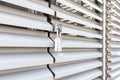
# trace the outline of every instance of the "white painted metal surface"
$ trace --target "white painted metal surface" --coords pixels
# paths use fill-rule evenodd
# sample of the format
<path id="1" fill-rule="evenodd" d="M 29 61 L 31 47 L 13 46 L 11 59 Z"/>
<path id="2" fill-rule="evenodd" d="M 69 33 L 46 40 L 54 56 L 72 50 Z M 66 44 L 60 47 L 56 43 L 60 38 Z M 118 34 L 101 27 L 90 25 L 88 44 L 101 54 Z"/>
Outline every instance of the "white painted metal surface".
<path id="1" fill-rule="evenodd" d="M 108 74 L 110 75 L 109 79 L 112 80 L 119 80 L 120 78 L 119 79 L 120 73 L 120 53 L 119 55 L 120 51 L 120 26 L 119 28 L 120 21 L 119 16 L 120 18 L 120 12 L 119 14 L 120 7 L 119 9 L 120 2 L 119 4 L 118 0 L 115 1 L 116 0 L 111 1 L 110 0 L 108 4 L 112 6 L 109 10 L 108 15 L 109 16 L 111 17 L 109 18 L 108 19 L 109 23 L 108 26 L 109 30 L 107 34 L 109 39 L 108 40 L 108 45 L 109 49 L 108 47 L 109 51 L 108 50 L 109 54 L 108 55 L 110 63 L 108 65 L 110 69 L 111 70 L 108 70 L 109 73 Z"/>
<path id="2" fill-rule="evenodd" d="M 66 18 L 64 19 L 70 20 L 74 22 L 75 22 L 85 25 L 89 25 L 89 27 L 92 27 L 102 30 L 102 27 L 95 23 L 96 22 L 90 21 L 88 20 L 79 16 L 78 18 L 78 16 L 74 17 L 71 15 L 71 16 L 60 12 L 60 11 L 55 12 L 57 13 L 57 17 L 62 18 Z"/>
<path id="3" fill-rule="evenodd" d="M 20 1 L 12 0 L 0 0 L 11 4 L 12 4 L 23 7 L 34 10 L 44 13 L 54 15 L 54 11 L 48 7 L 43 6 L 35 3 L 30 0 L 18 0 Z"/>
<path id="4" fill-rule="evenodd" d="M 83 72 L 85 73 L 79 73 L 79 74 L 68 77 L 60 79 L 57 80 L 92 80 L 96 78 L 97 77 L 101 76 L 102 74 L 101 70 L 97 69 L 94 69 L 94 70 Z M 92 73 L 92 74 L 91 75 L 91 73 Z M 87 76 L 87 77 L 86 78 L 86 76 Z"/>
<path id="5" fill-rule="evenodd" d="M 89 70 L 102 66 L 102 62 L 98 60 L 93 60 L 85 62 L 80 62 L 68 64 L 61 65 L 63 64 L 59 65 L 54 66 L 56 65 L 52 66 L 51 67 L 52 71 L 54 71 L 56 75 L 55 76 L 56 80 L 57 79 L 71 75 L 85 71 Z"/>
<path id="6" fill-rule="evenodd" d="M 102 28 L 99 24 L 92 20 L 90 20 L 81 16 L 76 15 L 66 11 L 57 7 L 52 5 L 52 7 L 56 12 L 56 17 L 65 19 L 66 20 L 67 20 L 78 23 L 83 25 L 87 25 L 85 26 L 89 25 L 89 27 L 91 27 L 102 30 Z"/>
<path id="7" fill-rule="evenodd" d="M 0 5 L 0 80 L 107 80 L 109 76 L 110 80 L 119 80 L 120 70 L 120 32 L 119 28 L 120 21 L 119 16 L 120 18 L 119 9 L 120 11 L 119 4 L 119 0 L 114 1 L 110 1 L 111 6 L 107 12 L 106 4 L 106 0 L 67 0 L 56 0 L 55 3 L 48 0 L 39 1 L 41 0 L 1 0 L 2 5 Z M 56 29 L 54 24 L 62 24 L 61 34 L 57 36 L 60 36 L 62 45 L 62 52 L 57 52 L 53 51 L 56 35 Z M 109 18 L 106 17 L 106 11 L 107 13 Z M 106 18 L 108 22 L 108 26 L 107 27 Z"/>
<path id="8" fill-rule="evenodd" d="M 81 6 L 69 0 L 57 0 L 57 2 L 61 3 L 76 10 L 88 15 L 90 15 L 90 16 L 95 18 L 101 21 L 102 21 L 102 17 L 98 16 L 98 14 L 96 14 Z M 87 2 L 88 0 L 85 1 L 86 0 L 83 0 L 83 1 Z"/>
<path id="9" fill-rule="evenodd" d="M 5 70 L 17 68 L 29 67 L 33 66 L 37 66 L 42 65 L 49 64 L 53 63 L 53 60 L 51 56 L 47 53 L 29 53 L 31 52 L 27 53 L 28 52 L 24 53 L 10 53 L 0 54 L 0 63 L 1 67 L 0 65 L 0 70 Z"/>
<path id="10" fill-rule="evenodd" d="M 101 32 L 99 31 L 103 31 L 103 26 L 99 23 L 93 19 L 96 19 L 102 23 L 103 20 L 101 15 L 102 15 L 102 9 L 99 5 L 95 5 L 97 4 L 90 1 L 82 5 L 81 2 L 81 1 L 65 0 L 56 0 L 56 5 L 52 4 L 51 7 L 56 13 L 55 18 L 52 18 L 52 23 L 62 24 L 62 47 L 63 51 L 59 52 L 55 52 L 52 50 L 50 50 L 50 53 L 54 56 L 55 60 L 55 64 L 51 64 L 50 67 L 53 72 L 54 72 L 55 76 L 55 80 L 90 80 L 99 79 L 102 75 L 102 70 L 100 70 L 100 67 L 102 67 L 102 61 L 99 59 L 101 58 L 102 60 L 102 52 L 98 49 L 102 49 L 103 46 L 101 42 L 99 42 L 103 39 L 103 35 L 99 33 Z M 101 14 L 94 12 L 95 8 L 93 7 L 91 7 L 91 3 L 100 9 L 98 10 Z M 55 35 L 56 34 L 52 33 L 51 32 L 50 36 L 54 41 Z M 97 74 L 93 74 L 95 75 L 89 74 L 92 72 Z M 99 4 L 101 5 L 101 7 L 103 7 L 103 4 Z M 88 75 L 88 77 L 84 77 L 87 75 Z M 55 30 L 54 30 L 55 32 L 57 31 Z"/>
<path id="11" fill-rule="evenodd" d="M 83 26 L 77 26 L 68 24 L 64 22 L 59 22 L 61 21 L 55 20 L 53 18 L 52 23 L 55 23 L 62 24 L 62 33 L 64 34 L 65 33 L 71 35 L 76 35 L 83 36 L 91 38 L 97 38 L 102 39 L 102 35 L 97 32 L 93 32 L 94 30 L 87 29 L 83 28 L 80 28 Z"/>
<path id="12" fill-rule="evenodd" d="M 0 23 L 3 24 L 15 26 L 26 28 L 29 28 L 43 30 L 47 30 L 52 31 L 52 26 L 47 22 L 35 19 L 25 17 L 16 15 L 3 12 L 0 12 L 0 16 L 1 20 L 0 18 Z"/>
<path id="13" fill-rule="evenodd" d="M 20 79 L 25 80 L 53 80 L 53 77 L 50 71 L 46 68 L 40 68 L 42 69 L 37 69 L 33 70 L 23 71 L 14 73 L 4 74 L 0 76 L 0 79 L 3 80 L 22 80 Z"/>
<path id="14" fill-rule="evenodd" d="M 9 34 L 2 34 L 1 32 L 0 37 L 2 37 L 0 40 L 1 44 L 0 42 L 0 47 L 52 47 L 53 46 L 52 42 L 49 38 L 45 37 L 35 36 L 28 36 L 30 35 L 26 36 L 28 35 L 23 35 Z"/>
<path id="15" fill-rule="evenodd" d="M 0 6 L 0 80 L 53 80 L 53 75 L 49 69 L 48 66 L 48 64 L 53 64 L 53 58 L 48 51 L 48 47 L 53 47 L 53 42 L 48 36 L 48 31 L 53 31 L 53 26 L 49 23 L 47 22 L 47 18 L 45 15 L 41 14 L 33 13 L 28 10 L 28 11 L 23 10 L 18 7 L 19 6 L 33 10 L 35 10 L 39 12 L 43 12 L 44 13 L 53 15 L 53 10 L 49 8 L 50 7 L 44 5 L 44 6 L 32 1 L 28 0 L 21 0 L 20 2 L 15 0 L 10 0 L 12 1 L 6 0 L 1 0 L 4 2 L 8 2 L 1 5 Z M 11 6 L 8 5 L 8 3 L 14 4 L 15 7 Z"/>
<path id="16" fill-rule="evenodd" d="M 80 51 L 82 52 L 76 51 L 77 52 L 73 51 L 74 52 L 70 51 L 72 52 L 68 51 L 70 52 L 63 52 L 57 53 L 59 54 L 53 53 L 51 52 L 56 59 L 56 63 L 62 62 L 73 61 L 78 60 L 82 60 L 89 59 L 102 57 L 102 54 L 100 52 L 96 51 L 90 51 L 92 52 L 86 51 Z"/>
<path id="17" fill-rule="evenodd" d="M 102 9 L 99 7 L 94 3 L 89 0 L 82 0 L 83 2 L 89 5 L 99 11 L 102 12 Z M 100 0 L 98 1 L 102 2 Z"/>

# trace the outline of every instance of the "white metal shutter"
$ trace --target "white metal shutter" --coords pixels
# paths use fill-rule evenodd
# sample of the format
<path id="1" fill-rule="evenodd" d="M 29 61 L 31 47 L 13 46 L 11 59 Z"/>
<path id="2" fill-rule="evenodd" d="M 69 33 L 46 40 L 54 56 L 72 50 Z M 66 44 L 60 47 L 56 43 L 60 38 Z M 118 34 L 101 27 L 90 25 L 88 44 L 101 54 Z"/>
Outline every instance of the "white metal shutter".
<path id="1" fill-rule="evenodd" d="M 112 6 L 107 8 L 109 8 L 108 13 L 108 28 L 107 26 L 108 30 L 108 34 L 107 35 L 108 39 L 107 43 L 108 41 L 108 79 L 113 80 L 120 80 L 120 54 L 119 56 L 120 52 L 120 25 L 119 27 L 120 23 L 120 9 L 119 4 L 120 6 L 120 1 L 118 0 L 113 1 L 115 0 L 111 1 L 109 1 L 107 5 L 110 6 L 110 5 Z"/>
<path id="2" fill-rule="evenodd" d="M 0 3 L 0 80 L 57 80 L 102 80 L 103 75 L 103 71 L 102 67 L 104 66 L 102 61 L 103 55 L 103 28 L 103 0 L 1 0 Z M 118 29 L 119 27 L 119 18 L 111 15 L 110 25 L 117 26 L 115 27 L 108 27 L 108 31 L 110 28 L 110 31 L 107 36 L 109 40 L 108 41 L 108 55 L 114 54 L 118 55 L 120 46 L 117 42 L 120 42 L 119 37 L 120 33 Z M 56 35 L 56 28 L 53 24 L 62 24 L 62 52 L 54 52 L 54 46 Z M 110 75 L 117 75 L 120 71 L 118 70 L 119 64 L 118 60 L 120 60 L 118 56 L 112 56 L 111 58 L 107 57 L 109 62 L 109 58 L 112 64 L 108 64 L 108 69 L 111 68 Z M 115 9 L 111 8 L 111 9 L 117 16 L 119 11 L 118 3 L 117 4 L 112 1 L 110 2 L 116 7 Z M 116 77 L 117 78 L 112 80 L 119 80 L 119 77 Z M 119 3 L 119 0 L 115 1 Z"/>
<path id="3" fill-rule="evenodd" d="M 51 72 L 48 68 L 47 65 L 53 63 L 53 59 L 51 55 L 48 52 L 48 47 L 53 47 L 53 42 L 48 36 L 48 32 L 53 30 L 51 29 L 53 29 L 52 25 L 47 22 L 47 17 L 44 15 L 47 14 L 53 15 L 54 13 L 54 11 L 48 7 L 49 2 L 43 1 L 41 2 L 45 4 L 42 4 L 37 2 L 37 0 L 31 1 L 33 0 L 1 0 L 0 3 L 1 3 L 0 8 L 0 80 L 53 80 L 53 76 Z"/>
<path id="4" fill-rule="evenodd" d="M 55 60 L 55 64 L 51 64 L 50 67 L 54 74 L 54 76 L 55 80 L 101 80 L 102 72 L 103 71 L 99 68 L 102 67 L 102 61 L 99 59 L 102 59 L 102 51 L 100 51 L 102 48 L 102 19 L 102 9 L 103 5 L 100 3 L 93 0 L 56 0 L 56 2 L 51 3 L 51 7 L 54 11 L 55 10 L 56 15 L 52 17 L 51 22 L 52 23 L 62 24 L 62 48 L 63 48 L 62 52 L 54 52 L 53 48 L 50 49 L 50 53 L 54 56 Z M 50 36 L 54 41 L 56 36 L 56 34 L 55 33 L 51 33 Z M 96 4 L 98 3 L 99 5 Z"/>

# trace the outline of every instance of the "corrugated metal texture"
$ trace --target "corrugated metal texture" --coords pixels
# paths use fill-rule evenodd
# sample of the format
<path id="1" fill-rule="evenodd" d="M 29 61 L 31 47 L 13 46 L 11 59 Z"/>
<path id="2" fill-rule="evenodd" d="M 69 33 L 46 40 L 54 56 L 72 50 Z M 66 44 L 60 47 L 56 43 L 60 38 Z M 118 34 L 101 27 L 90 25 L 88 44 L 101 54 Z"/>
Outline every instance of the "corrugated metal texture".
<path id="1" fill-rule="evenodd" d="M 56 2 L 53 1 L 51 5 L 51 7 L 54 11 L 55 9 L 55 16 L 52 16 L 51 23 L 56 24 L 62 24 L 62 47 L 62 51 L 60 52 L 56 52 L 52 49 L 54 48 L 50 48 L 50 52 L 54 57 L 55 64 L 51 64 L 49 68 L 53 71 L 55 80 L 96 80 L 101 78 L 102 74 L 102 70 L 100 69 L 102 66 L 102 61 L 99 59 L 102 59 L 102 51 L 102 19 L 102 9 L 103 5 L 100 3 L 96 1 L 92 0 L 86 0 L 86 2 L 81 0 L 56 0 Z M 50 36 L 53 40 L 54 42 L 56 38 L 56 28 L 54 29 L 55 33 L 51 33 Z"/>
<path id="2" fill-rule="evenodd" d="M 120 56 L 119 54 L 120 50 L 120 28 L 119 26 L 120 22 L 120 18 L 119 20 L 120 16 L 120 12 L 119 14 L 120 10 L 119 5 L 120 5 L 119 0 L 114 1 L 114 0 L 113 1 L 109 1 L 107 5 L 110 6 L 111 4 L 111 7 L 109 7 L 108 14 L 108 28 L 107 26 L 108 32 L 107 36 L 108 40 L 107 39 L 108 47 L 108 79 L 111 80 L 119 80 L 120 78 L 119 79 L 120 73 L 120 68 L 119 70 L 120 66 L 120 58 L 119 60 Z"/>
<path id="3" fill-rule="evenodd" d="M 43 4 L 38 3 L 37 0 L 36 1 L 28 0 L 22 0 L 18 1 L 14 0 L 8 1 L 10 0 L 1 0 L 0 3 L 1 3 L 0 8 L 0 52 L 0 80 L 44 80 L 53 80 L 53 75 L 49 69 L 48 66 L 48 64 L 53 64 L 53 58 L 49 52 L 48 53 L 48 48 L 51 47 L 53 47 L 53 42 L 48 36 L 49 32 L 51 32 L 53 28 L 51 24 L 49 23 L 48 23 L 46 14 L 49 15 L 47 14 L 53 15 L 54 13 L 55 12 L 51 9 L 50 9 L 48 5 L 49 3 L 45 1 L 42 1 Z"/>

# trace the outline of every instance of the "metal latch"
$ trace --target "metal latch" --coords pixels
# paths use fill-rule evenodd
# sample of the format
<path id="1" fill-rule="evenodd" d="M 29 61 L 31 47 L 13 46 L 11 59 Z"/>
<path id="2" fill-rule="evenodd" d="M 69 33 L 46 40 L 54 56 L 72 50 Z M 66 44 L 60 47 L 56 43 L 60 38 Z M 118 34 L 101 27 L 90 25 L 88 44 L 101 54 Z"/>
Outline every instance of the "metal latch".
<path id="1" fill-rule="evenodd" d="M 56 24 L 54 25 L 56 33 L 56 37 L 54 41 L 55 41 L 54 51 L 58 52 L 62 51 L 62 41 L 61 37 L 62 29 L 62 25 L 60 24 Z"/>

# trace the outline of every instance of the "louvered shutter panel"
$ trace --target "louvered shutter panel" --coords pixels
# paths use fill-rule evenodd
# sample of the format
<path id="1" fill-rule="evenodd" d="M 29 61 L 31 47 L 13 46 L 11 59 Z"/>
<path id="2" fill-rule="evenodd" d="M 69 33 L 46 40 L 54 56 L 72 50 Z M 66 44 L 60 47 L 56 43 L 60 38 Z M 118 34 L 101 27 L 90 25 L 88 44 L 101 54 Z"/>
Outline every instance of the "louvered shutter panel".
<path id="1" fill-rule="evenodd" d="M 102 58 L 102 50 L 101 52 L 102 46 L 102 33 L 101 33 L 103 28 L 102 25 L 103 20 L 102 15 L 102 9 L 103 5 L 101 0 L 97 1 L 91 0 L 56 0 L 56 2 L 53 1 L 51 5 L 51 7 L 55 12 L 56 13 L 55 16 L 52 16 L 51 23 L 56 24 L 62 24 L 62 51 L 60 52 L 54 52 L 54 48 L 50 48 L 50 52 L 54 57 L 55 64 L 51 64 L 49 68 L 53 71 L 55 80 L 101 80 L 102 72 L 103 71 L 99 68 L 102 67 L 102 61 L 99 59 Z M 51 33 L 50 35 L 51 39 L 53 39 L 55 42 L 56 35 L 55 33 Z M 55 28 L 54 31 L 56 32 Z"/>
<path id="2" fill-rule="evenodd" d="M 53 41 L 48 37 L 48 33 L 52 31 L 53 27 L 50 23 L 47 22 L 47 18 L 46 14 L 49 15 L 53 15 L 54 13 L 54 11 L 53 10 L 49 8 L 49 3 L 45 1 L 40 1 L 43 3 L 38 2 L 38 0 L 1 0 L 0 3 L 1 3 L 0 8 L 0 52 L 0 80 L 39 80 L 53 80 L 53 76 L 51 72 L 47 66 L 49 64 L 53 64 L 53 59 L 51 55 L 49 54 L 48 49 L 49 47 L 53 47 Z"/>
<path id="3" fill-rule="evenodd" d="M 120 18 L 119 10 L 120 12 L 120 0 L 109 0 L 107 3 L 107 21 L 105 21 L 106 10 L 104 9 L 106 5 L 105 0 L 0 0 L 0 80 L 105 80 L 106 77 L 109 80 L 120 80 L 120 59 L 119 55 L 120 51 L 120 26 L 119 28 L 120 21 L 119 16 Z M 59 47 L 63 49 L 59 51 L 55 51 L 56 45 L 56 39 L 59 35 L 61 41 L 62 46 Z M 58 34 L 59 29 L 61 32 Z M 56 47 L 58 48 L 58 43 Z M 57 28 L 60 27 L 61 29 Z M 107 44 L 107 49 L 106 47 Z"/>
<path id="4" fill-rule="evenodd" d="M 120 14 L 120 9 L 119 4 L 120 6 L 120 1 L 118 0 L 111 0 L 113 1 L 109 1 L 107 5 L 109 5 L 107 6 L 111 5 L 111 7 L 109 7 L 108 14 L 108 28 L 107 26 L 108 30 L 108 35 L 107 33 L 108 41 L 107 39 L 108 45 L 108 79 L 113 80 L 119 80 L 120 78 L 120 55 L 119 57 L 120 51 L 120 28 L 119 23 L 120 25 L 120 18 L 119 20 Z"/>

